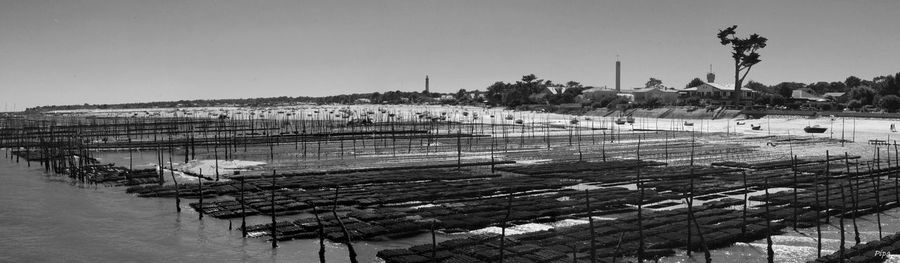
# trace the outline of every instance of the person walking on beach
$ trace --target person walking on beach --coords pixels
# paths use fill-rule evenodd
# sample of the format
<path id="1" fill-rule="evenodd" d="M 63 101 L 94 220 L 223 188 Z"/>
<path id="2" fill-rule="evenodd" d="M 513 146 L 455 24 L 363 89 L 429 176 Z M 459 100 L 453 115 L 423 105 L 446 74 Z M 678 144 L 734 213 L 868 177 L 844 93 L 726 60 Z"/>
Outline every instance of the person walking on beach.
<path id="1" fill-rule="evenodd" d="M 895 124 L 893 123 L 891 123 L 890 129 L 892 132 L 896 132 L 897 131 L 895 127 Z"/>

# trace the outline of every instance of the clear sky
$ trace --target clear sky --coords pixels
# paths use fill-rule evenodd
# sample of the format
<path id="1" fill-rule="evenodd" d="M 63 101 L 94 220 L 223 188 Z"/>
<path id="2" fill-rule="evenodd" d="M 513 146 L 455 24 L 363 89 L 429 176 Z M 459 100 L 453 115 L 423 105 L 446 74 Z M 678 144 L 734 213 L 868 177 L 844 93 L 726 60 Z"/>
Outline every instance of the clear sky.
<path id="1" fill-rule="evenodd" d="M 618 54 L 623 64 L 623 87 L 641 86 L 650 76 L 663 80 L 664 84 L 680 87 L 707 72 L 711 63 L 720 82 L 733 82 L 733 66 L 728 49 L 718 43 L 714 33 L 735 23 L 742 37 L 754 31 L 769 39 L 769 46 L 761 51 L 762 60 L 747 77 L 769 85 L 784 81 L 841 81 L 851 74 L 866 79 L 900 71 L 900 0 L 856 0 L 750 1 L 736 0 L 604 1 L 414 0 L 394 1 L 293 0 L 279 1 L 245 0 L 0 0 L 0 101 L 1 107 L 95 103 L 114 103 L 169 100 L 287 96 L 314 96 L 396 90 L 413 91 L 423 90 L 425 74 L 430 75 L 433 92 L 484 89 L 495 81 L 513 81 L 528 73 L 557 82 L 573 80 L 593 86 L 614 86 L 614 62 Z"/>

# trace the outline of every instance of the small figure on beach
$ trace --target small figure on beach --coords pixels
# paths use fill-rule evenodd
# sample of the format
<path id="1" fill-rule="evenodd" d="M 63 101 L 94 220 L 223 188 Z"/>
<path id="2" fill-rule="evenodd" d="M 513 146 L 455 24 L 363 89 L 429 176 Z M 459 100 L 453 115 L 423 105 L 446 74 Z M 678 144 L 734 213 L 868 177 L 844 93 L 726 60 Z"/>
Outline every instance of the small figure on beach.
<path id="1" fill-rule="evenodd" d="M 893 132 L 897 132 L 896 128 L 894 123 L 891 123 L 890 128 L 891 131 Z"/>

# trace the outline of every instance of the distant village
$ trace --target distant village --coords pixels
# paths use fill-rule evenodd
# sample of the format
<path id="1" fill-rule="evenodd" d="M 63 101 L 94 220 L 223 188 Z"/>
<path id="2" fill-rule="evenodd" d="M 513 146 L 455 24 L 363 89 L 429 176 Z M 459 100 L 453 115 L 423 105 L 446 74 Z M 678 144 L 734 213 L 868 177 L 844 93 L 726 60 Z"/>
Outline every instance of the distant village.
<path id="1" fill-rule="evenodd" d="M 499 81 L 487 87 L 486 91 L 461 89 L 454 93 L 443 93 L 431 92 L 429 75 L 425 77 L 424 91 L 396 91 L 350 94 L 321 97 L 287 97 L 204 100 L 182 100 L 178 101 L 96 105 L 92 104 L 55 106 L 42 106 L 26 109 L 35 112 L 55 110 L 93 109 L 161 108 L 238 106 L 251 107 L 280 106 L 304 104 L 424 104 L 469 105 L 489 107 L 506 107 L 514 109 L 572 113 L 586 112 L 598 108 L 616 110 L 678 106 L 713 109 L 819 111 L 896 112 L 900 109 L 900 73 L 877 77 L 871 80 L 863 80 L 853 76 L 849 77 L 843 82 L 819 82 L 807 84 L 792 82 L 782 82 L 771 87 L 751 80 L 739 90 L 731 83 L 724 83 L 712 72 L 707 72 L 703 79 L 696 77 L 683 87 L 674 87 L 666 85 L 660 80 L 651 77 L 643 86 L 622 88 L 620 74 L 621 63 L 616 61 L 616 87 L 599 87 L 585 86 L 575 81 L 559 83 L 541 79 L 532 74 L 523 76 L 521 80 L 509 83 Z M 733 100 L 736 92 L 740 93 L 740 100 Z"/>

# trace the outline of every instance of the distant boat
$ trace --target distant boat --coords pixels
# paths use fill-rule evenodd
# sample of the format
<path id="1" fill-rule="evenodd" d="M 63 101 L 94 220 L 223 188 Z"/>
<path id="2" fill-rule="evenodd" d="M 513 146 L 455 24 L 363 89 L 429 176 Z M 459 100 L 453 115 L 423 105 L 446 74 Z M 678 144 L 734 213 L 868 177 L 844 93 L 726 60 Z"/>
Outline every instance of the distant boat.
<path id="1" fill-rule="evenodd" d="M 695 123 L 685 121 L 683 124 L 685 126 L 693 126 L 694 124 Z"/>
<path id="2" fill-rule="evenodd" d="M 745 122 L 741 121 L 737 121 L 736 125 L 745 125 Z"/>
<path id="3" fill-rule="evenodd" d="M 812 126 L 806 126 L 803 130 L 807 133 L 824 133 L 827 129 L 827 128 L 819 126 L 820 125 L 816 125 Z"/>
<path id="4" fill-rule="evenodd" d="M 509 114 L 511 115 L 507 115 L 506 118 L 506 120 L 512 120 L 514 119 L 513 115 Z"/>
<path id="5" fill-rule="evenodd" d="M 524 123 L 522 119 L 517 119 L 516 121 L 515 119 L 515 124 L 522 124 Z"/>
<path id="6" fill-rule="evenodd" d="M 761 125 L 755 125 L 751 124 L 750 126 L 752 130 L 759 130 L 761 129 Z"/>
<path id="7" fill-rule="evenodd" d="M 621 118 L 618 119 L 614 122 L 618 125 L 622 125 L 626 123 L 626 120 Z"/>
<path id="8" fill-rule="evenodd" d="M 570 120 L 570 124 L 571 124 L 575 125 L 579 123 L 579 120 L 577 118 L 573 118 Z"/>
<path id="9" fill-rule="evenodd" d="M 629 116 L 630 117 L 627 117 L 626 121 L 628 122 L 626 123 L 631 123 L 631 124 L 635 123 L 635 119 L 634 118 Z"/>

